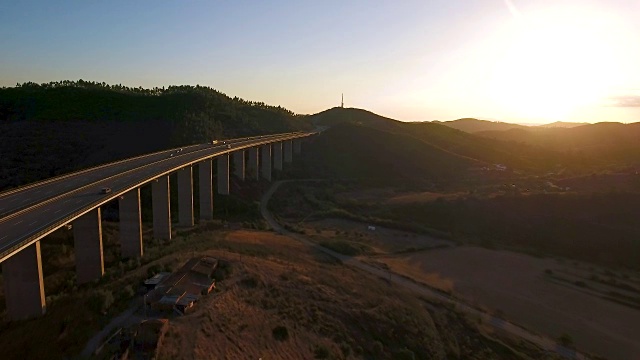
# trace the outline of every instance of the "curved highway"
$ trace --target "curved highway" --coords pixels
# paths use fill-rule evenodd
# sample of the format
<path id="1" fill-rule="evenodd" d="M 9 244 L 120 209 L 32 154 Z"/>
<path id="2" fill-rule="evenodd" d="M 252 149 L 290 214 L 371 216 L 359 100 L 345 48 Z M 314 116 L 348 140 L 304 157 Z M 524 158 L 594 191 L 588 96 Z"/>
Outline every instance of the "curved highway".
<path id="1" fill-rule="evenodd" d="M 73 173 L 5 192 L 0 193 L 0 262 L 16 253 L 55 230 L 87 212 L 131 190 L 162 176 L 173 172 L 183 167 L 217 156 L 270 143 L 310 136 L 312 133 L 288 133 L 248 138 L 227 140 L 225 144 L 203 144 L 169 150 L 120 161 Z M 99 192 L 105 186 L 113 190 L 106 195 Z M 229 143 L 232 148 L 226 148 Z"/>

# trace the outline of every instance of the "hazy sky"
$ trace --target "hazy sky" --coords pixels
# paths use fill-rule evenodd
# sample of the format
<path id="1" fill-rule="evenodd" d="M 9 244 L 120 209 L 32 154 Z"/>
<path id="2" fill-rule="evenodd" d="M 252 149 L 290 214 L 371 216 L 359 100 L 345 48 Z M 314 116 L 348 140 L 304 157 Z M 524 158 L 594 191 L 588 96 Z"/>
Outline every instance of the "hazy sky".
<path id="1" fill-rule="evenodd" d="M 208 85 L 231 96 L 283 106 L 299 113 L 315 113 L 340 104 L 340 93 L 344 93 L 346 106 L 366 109 L 400 120 L 449 120 L 465 116 L 514 122 L 585 121 L 640 122 L 640 0 L 488 0 L 316 1 L 294 0 L 270 1 L 31 1 L 1 0 L 0 5 L 0 86 L 14 86 L 16 82 L 43 82 L 80 79 L 147 87 L 187 84 Z"/>

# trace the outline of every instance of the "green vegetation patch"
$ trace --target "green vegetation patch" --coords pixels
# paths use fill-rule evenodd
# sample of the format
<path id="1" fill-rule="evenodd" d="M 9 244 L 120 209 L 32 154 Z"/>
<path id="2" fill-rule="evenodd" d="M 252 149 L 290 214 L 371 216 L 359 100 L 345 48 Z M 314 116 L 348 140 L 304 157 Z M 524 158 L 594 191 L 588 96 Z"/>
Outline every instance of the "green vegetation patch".
<path id="1" fill-rule="evenodd" d="M 370 249 L 368 246 L 361 244 L 347 241 L 343 240 L 327 240 L 320 242 L 320 245 L 327 248 L 344 255 L 351 256 L 355 256 L 364 254 L 368 253 Z"/>

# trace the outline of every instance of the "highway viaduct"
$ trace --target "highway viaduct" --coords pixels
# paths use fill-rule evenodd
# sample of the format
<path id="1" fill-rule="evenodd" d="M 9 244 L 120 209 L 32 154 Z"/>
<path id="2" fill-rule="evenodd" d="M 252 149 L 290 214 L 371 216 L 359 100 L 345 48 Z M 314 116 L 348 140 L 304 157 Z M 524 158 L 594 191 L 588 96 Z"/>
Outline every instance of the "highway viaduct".
<path id="1" fill-rule="evenodd" d="M 315 133 L 298 132 L 220 141 L 158 152 L 107 164 L 54 178 L 0 193 L 0 258 L 8 317 L 14 321 L 43 315 L 46 311 L 40 243 L 45 236 L 71 223 L 73 231 L 77 282 L 83 284 L 102 278 L 104 270 L 101 217 L 101 206 L 117 198 L 119 205 L 119 232 L 122 257 L 129 258 L 143 257 L 144 251 L 142 233 L 140 187 L 151 183 L 152 203 L 153 235 L 155 239 L 170 240 L 172 235 L 170 188 L 169 176 L 177 172 L 178 212 L 177 226 L 194 226 L 193 166 L 198 164 L 199 202 L 199 219 L 205 221 L 213 219 L 213 196 L 215 187 L 220 195 L 230 194 L 230 163 L 233 162 L 234 176 L 241 180 L 250 179 L 272 181 L 272 170 L 281 171 L 285 165 L 293 162 L 294 154 L 300 154 L 302 141 Z M 216 171 L 217 184 L 213 185 L 214 171 Z M 111 191 L 104 193 L 102 189 L 108 187 Z"/>

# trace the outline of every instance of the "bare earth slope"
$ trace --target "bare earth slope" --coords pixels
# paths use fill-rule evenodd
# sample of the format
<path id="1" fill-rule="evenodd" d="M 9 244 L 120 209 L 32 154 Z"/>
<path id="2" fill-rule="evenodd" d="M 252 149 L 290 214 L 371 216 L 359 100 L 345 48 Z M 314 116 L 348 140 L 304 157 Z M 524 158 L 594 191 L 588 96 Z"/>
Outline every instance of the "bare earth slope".
<path id="1" fill-rule="evenodd" d="M 552 259 L 542 259 L 507 251 L 498 251 L 472 247 L 459 247 L 428 251 L 400 257 L 377 258 L 389 265 L 393 270 L 434 286 L 457 293 L 470 301 L 504 313 L 506 317 L 537 331 L 557 337 L 564 333 L 569 334 L 575 341 L 579 348 L 614 359 L 634 359 L 640 357 L 640 342 L 635 334 L 640 334 L 640 311 L 626 306 L 584 293 L 578 288 L 552 282 L 545 274 L 546 268 L 557 273 L 576 266 L 560 263 Z"/>

